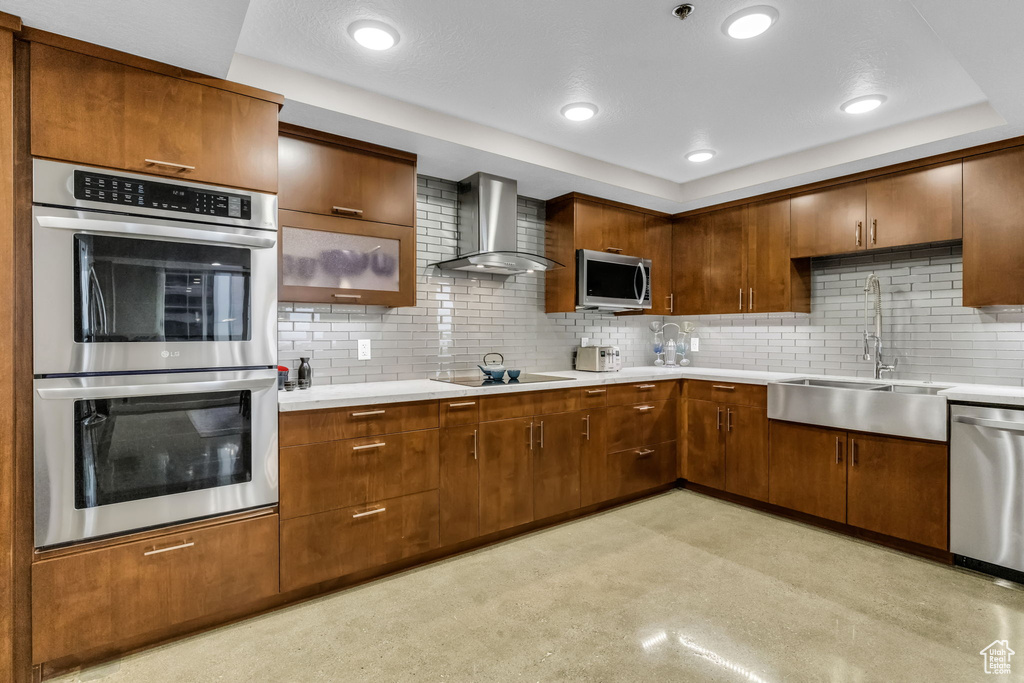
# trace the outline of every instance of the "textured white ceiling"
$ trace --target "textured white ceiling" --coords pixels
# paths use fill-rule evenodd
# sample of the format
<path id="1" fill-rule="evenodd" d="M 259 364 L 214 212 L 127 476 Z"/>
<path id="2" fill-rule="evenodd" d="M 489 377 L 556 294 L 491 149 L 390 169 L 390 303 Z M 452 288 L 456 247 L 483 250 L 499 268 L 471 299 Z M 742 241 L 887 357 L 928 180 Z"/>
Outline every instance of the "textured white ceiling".
<path id="1" fill-rule="evenodd" d="M 214 76 L 223 77 L 227 74 L 250 0 L 0 0 L 0 10 L 21 17 L 25 25 L 90 42 Z"/>
<path id="2" fill-rule="evenodd" d="M 723 19 L 752 1 L 698 2 L 691 18 L 681 23 L 668 13 L 674 3 L 626 2 L 619 0 L 529 0 L 510 4 L 469 0 L 335 2 L 331 0 L 252 0 L 238 47 L 240 53 L 335 80 L 675 182 L 684 182 L 986 101 L 982 91 L 908 1 L 773 0 L 781 16 L 770 32 L 749 41 L 730 40 L 721 30 Z M 400 30 L 402 41 L 391 51 L 375 54 L 354 44 L 345 31 L 352 21 L 365 18 L 384 20 Z M 875 92 L 885 93 L 890 100 L 877 112 L 857 118 L 840 113 L 837 106 L 850 98 Z M 560 106 L 580 99 L 598 104 L 600 115 L 586 124 L 572 124 L 559 115 Z M 720 152 L 710 163 L 695 165 L 683 160 L 686 151 L 707 146 Z"/>

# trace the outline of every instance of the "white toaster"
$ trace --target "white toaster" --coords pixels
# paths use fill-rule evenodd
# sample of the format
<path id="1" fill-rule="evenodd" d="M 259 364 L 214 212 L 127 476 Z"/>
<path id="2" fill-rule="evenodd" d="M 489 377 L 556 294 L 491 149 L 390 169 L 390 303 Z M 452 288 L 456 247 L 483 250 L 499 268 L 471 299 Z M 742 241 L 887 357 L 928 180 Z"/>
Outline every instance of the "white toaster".
<path id="1" fill-rule="evenodd" d="M 619 348 L 615 346 L 582 346 L 577 348 L 575 366 L 575 370 L 597 372 L 609 372 L 622 370 L 621 357 Z"/>

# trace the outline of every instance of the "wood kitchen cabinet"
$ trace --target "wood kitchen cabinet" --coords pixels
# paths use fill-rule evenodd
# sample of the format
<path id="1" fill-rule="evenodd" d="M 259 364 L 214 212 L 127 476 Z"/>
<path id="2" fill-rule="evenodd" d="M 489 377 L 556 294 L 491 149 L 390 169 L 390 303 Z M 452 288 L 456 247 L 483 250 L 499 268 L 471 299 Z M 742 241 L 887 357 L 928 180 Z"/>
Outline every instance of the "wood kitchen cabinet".
<path id="1" fill-rule="evenodd" d="M 33 41 L 30 48 L 31 152 L 34 156 L 273 193 L 278 189 L 277 148 L 278 111 L 283 98 L 250 88 L 251 95 L 210 84 L 217 80 L 182 71 L 182 78 Z"/>
<path id="2" fill-rule="evenodd" d="M 534 519 L 533 449 L 536 436 L 534 420 L 530 418 L 516 418 L 480 423 L 479 430 L 480 534 L 484 535 L 530 522 Z"/>
<path id="3" fill-rule="evenodd" d="M 282 209 L 411 227 L 415 226 L 416 208 L 416 155 L 288 124 L 282 124 L 279 145 L 280 182 L 279 205 Z"/>
<path id="4" fill-rule="evenodd" d="M 542 519 L 579 508 L 581 501 L 581 484 L 580 465 L 582 442 L 587 429 L 585 415 L 582 411 L 538 416 L 535 432 L 535 442 L 532 450 L 533 462 L 533 483 L 534 519 Z"/>
<path id="5" fill-rule="evenodd" d="M 762 312 L 807 312 L 810 304 L 810 264 L 808 259 L 790 260 L 790 236 L 789 199 L 783 199 L 742 206 L 685 217 L 675 223 L 673 238 L 673 288 L 676 314 L 716 314 Z"/>
<path id="6" fill-rule="evenodd" d="M 770 426 L 770 456 L 769 503 L 842 523 L 846 523 L 846 490 L 847 486 L 846 449 L 846 432 L 784 422 L 773 421 Z"/>
<path id="7" fill-rule="evenodd" d="M 963 240 L 963 305 L 974 307 L 1024 304 L 1024 192 L 1024 147 L 1014 147 L 1005 150 L 968 157 L 963 161 L 963 185 L 964 217 Z"/>
<path id="8" fill-rule="evenodd" d="M 853 252 L 865 248 L 866 191 L 864 182 L 854 182 L 835 186 L 819 191 L 793 196 L 791 200 L 791 258 L 799 258 L 829 255 Z"/>
<path id="9" fill-rule="evenodd" d="M 584 427 L 584 432 L 580 453 L 580 504 L 585 507 L 608 499 L 606 482 L 608 465 L 607 460 L 607 435 L 608 429 L 607 408 L 599 406 L 582 411 Z"/>
<path id="10" fill-rule="evenodd" d="M 850 433 L 848 439 L 847 524 L 939 549 L 948 549 L 948 444 L 926 442 L 873 435 Z"/>
<path id="11" fill-rule="evenodd" d="M 441 429 L 440 472 L 440 541 L 442 546 L 450 545 L 480 536 L 480 509 L 479 425 L 471 424 Z"/>
<path id="12" fill-rule="evenodd" d="M 545 284 L 546 313 L 575 312 L 576 298 L 576 250 L 583 249 L 650 258 L 652 262 L 652 308 L 648 313 L 664 315 L 672 309 L 670 282 L 672 267 L 670 238 L 665 226 L 666 214 L 575 193 L 571 193 L 549 200 L 546 205 L 545 255 L 566 267 L 545 272 Z"/>
<path id="13" fill-rule="evenodd" d="M 416 234 L 408 227 L 284 210 L 279 212 L 279 268 L 278 291 L 280 300 L 311 303 L 333 303 L 395 307 L 412 306 L 416 304 Z"/>
<path id="14" fill-rule="evenodd" d="M 708 382 L 688 381 L 686 391 L 687 431 L 686 478 L 696 483 L 761 501 L 768 501 L 769 485 L 768 426 L 766 407 L 766 389 L 760 386 L 715 384 Z M 702 399 L 723 397 L 730 402 Z"/>

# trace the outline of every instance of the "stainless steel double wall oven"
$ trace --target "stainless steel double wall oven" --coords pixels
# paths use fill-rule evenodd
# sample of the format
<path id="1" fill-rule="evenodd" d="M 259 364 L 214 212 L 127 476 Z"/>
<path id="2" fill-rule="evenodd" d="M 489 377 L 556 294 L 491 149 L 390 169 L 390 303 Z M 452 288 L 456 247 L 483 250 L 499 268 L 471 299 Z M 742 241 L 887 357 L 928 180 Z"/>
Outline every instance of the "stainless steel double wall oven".
<path id="1" fill-rule="evenodd" d="M 277 202 L 272 195 L 35 159 L 33 198 L 33 336 L 35 452 L 35 546 L 47 547 L 277 503 L 276 300 L 277 276 Z"/>

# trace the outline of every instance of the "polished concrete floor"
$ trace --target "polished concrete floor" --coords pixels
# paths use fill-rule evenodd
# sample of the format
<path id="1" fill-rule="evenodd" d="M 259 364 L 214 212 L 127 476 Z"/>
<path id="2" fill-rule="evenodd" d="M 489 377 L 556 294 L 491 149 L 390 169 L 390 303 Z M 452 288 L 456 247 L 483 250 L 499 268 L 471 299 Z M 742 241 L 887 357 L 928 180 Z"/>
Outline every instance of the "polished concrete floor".
<path id="1" fill-rule="evenodd" d="M 1014 674 L 1024 675 L 1024 591 L 1017 587 L 691 493 L 674 492 L 224 628 L 60 680 L 117 682 L 501 681 L 967 681 L 987 679 L 980 651 L 996 638 L 1021 652 Z"/>

